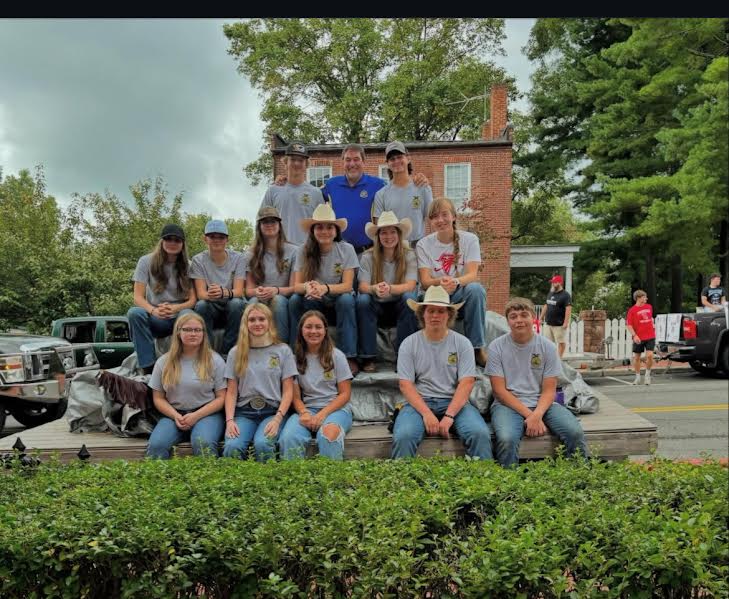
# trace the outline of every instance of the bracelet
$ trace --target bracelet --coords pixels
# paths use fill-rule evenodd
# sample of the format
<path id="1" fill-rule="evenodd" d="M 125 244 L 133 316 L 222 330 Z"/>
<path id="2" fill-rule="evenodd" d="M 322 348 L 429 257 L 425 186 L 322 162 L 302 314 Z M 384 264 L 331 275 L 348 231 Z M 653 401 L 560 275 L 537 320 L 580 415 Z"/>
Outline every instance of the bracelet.
<path id="1" fill-rule="evenodd" d="M 234 421 L 234 418 L 229 418 L 231 419 L 226 419 L 226 425 L 229 422 Z"/>
<path id="2" fill-rule="evenodd" d="M 330 294 L 331 293 L 329 284 L 325 284 L 325 285 L 327 289 L 327 294 Z"/>
<path id="3" fill-rule="evenodd" d="M 454 416 L 451 415 L 447 413 L 442 417 L 446 418 L 450 418 L 448 419 L 454 420 Z"/>
<path id="4" fill-rule="evenodd" d="M 280 288 L 277 286 L 275 287 L 276 291 L 276 295 L 279 295 L 280 293 Z"/>
<path id="5" fill-rule="evenodd" d="M 278 410 L 275 415 L 283 417 L 284 415 L 284 413 L 280 410 Z"/>

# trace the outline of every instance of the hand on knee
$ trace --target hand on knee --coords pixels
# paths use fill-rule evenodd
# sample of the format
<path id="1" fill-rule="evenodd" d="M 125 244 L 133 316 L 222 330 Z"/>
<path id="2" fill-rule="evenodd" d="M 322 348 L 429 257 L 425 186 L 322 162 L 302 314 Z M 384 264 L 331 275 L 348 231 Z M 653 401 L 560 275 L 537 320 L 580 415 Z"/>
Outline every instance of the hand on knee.
<path id="1" fill-rule="evenodd" d="M 322 433 L 328 440 L 332 442 L 336 441 L 340 434 L 340 430 L 339 426 L 335 424 L 330 423 L 325 425 L 322 429 Z"/>

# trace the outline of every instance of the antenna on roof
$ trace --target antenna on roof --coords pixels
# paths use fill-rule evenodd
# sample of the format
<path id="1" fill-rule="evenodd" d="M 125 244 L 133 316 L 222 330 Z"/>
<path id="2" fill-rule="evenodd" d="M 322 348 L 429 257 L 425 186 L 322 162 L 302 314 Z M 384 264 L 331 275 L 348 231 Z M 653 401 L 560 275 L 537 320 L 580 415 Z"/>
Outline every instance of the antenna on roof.
<path id="1" fill-rule="evenodd" d="M 462 91 L 460 93 L 464 99 L 452 102 L 446 102 L 445 105 L 463 104 L 461 111 L 473 100 L 484 99 L 484 122 L 488 119 L 487 104 L 487 99 L 490 97 L 488 93 L 488 88 L 485 88 L 485 93 L 482 95 L 470 97 L 465 96 Z"/>

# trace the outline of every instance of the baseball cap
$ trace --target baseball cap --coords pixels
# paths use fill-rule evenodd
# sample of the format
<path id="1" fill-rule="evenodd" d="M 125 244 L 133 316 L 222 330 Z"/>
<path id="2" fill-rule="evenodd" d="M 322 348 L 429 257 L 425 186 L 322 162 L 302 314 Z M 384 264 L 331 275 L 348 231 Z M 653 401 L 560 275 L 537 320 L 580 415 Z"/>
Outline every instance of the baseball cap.
<path id="1" fill-rule="evenodd" d="M 259 209 L 256 219 L 256 223 L 266 218 L 275 218 L 279 220 L 282 220 L 278 209 L 272 206 L 265 206 Z"/>
<path id="2" fill-rule="evenodd" d="M 552 283 L 556 283 L 561 284 L 565 281 L 564 280 L 562 276 L 557 274 L 552 277 L 549 282 Z"/>
<path id="3" fill-rule="evenodd" d="M 227 226 L 225 222 L 221 220 L 211 220 L 206 223 L 204 234 L 206 235 L 216 233 L 227 235 L 229 235 Z"/>
<path id="4" fill-rule="evenodd" d="M 173 223 L 169 223 L 164 226 L 160 234 L 160 238 L 166 238 L 164 237 L 174 236 L 178 237 L 184 241 L 185 239 L 185 234 L 182 228 L 178 225 Z"/>
<path id="5" fill-rule="evenodd" d="M 399 152 L 403 154 L 407 154 L 408 153 L 403 143 L 399 141 L 392 141 L 386 146 L 385 153 L 387 159 L 390 154 L 395 151 Z"/>
<path id="6" fill-rule="evenodd" d="M 302 143 L 297 141 L 298 142 L 293 142 L 287 146 L 285 151 L 285 155 L 290 156 L 298 156 L 308 158 L 309 156 L 306 146 Z"/>

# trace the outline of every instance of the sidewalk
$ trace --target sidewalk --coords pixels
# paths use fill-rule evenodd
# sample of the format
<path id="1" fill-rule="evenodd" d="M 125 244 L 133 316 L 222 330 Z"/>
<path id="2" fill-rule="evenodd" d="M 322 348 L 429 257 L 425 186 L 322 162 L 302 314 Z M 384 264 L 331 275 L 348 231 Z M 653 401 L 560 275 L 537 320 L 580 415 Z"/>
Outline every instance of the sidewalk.
<path id="1" fill-rule="evenodd" d="M 578 358 L 567 358 L 566 361 L 582 375 L 583 379 L 600 377 L 605 376 L 628 376 L 634 373 L 632 365 L 613 365 L 603 368 L 589 367 L 590 361 L 582 361 Z M 688 363 L 676 362 L 663 360 L 659 361 L 653 361 L 652 374 L 662 374 L 668 372 L 688 372 L 692 370 Z M 644 362 L 640 371 L 645 372 L 645 364 Z"/>

